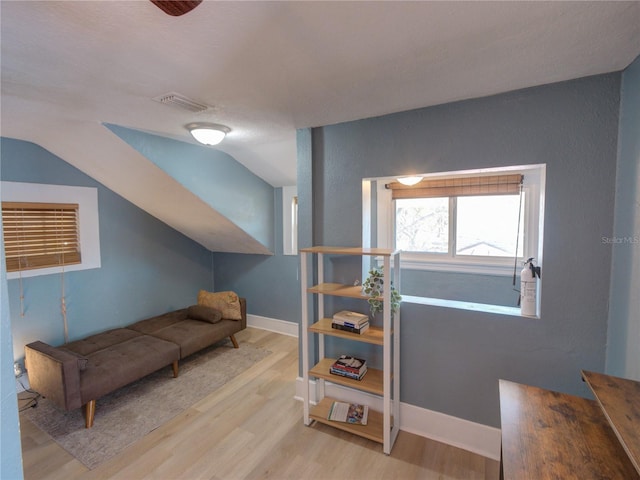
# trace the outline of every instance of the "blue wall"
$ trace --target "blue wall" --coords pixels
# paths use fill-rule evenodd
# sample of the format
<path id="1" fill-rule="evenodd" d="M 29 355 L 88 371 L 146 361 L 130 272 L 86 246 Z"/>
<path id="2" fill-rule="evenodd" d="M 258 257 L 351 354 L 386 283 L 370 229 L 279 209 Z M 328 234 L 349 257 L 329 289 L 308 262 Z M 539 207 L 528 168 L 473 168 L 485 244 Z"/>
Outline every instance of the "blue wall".
<path id="1" fill-rule="evenodd" d="M 19 428 L 16 384 L 13 367 L 14 360 L 9 309 L 4 254 L 0 260 L 0 367 L 1 371 L 0 378 L 0 415 L 2 422 L 0 433 L 0 479 L 15 480 L 23 478 L 22 465 L 22 455 Z M 0 221 L 0 247 L 4 252 L 2 226 Z"/>
<path id="2" fill-rule="evenodd" d="M 249 313 L 269 318 L 300 323 L 300 286 L 298 272 L 299 259 L 297 255 L 283 255 L 282 228 L 282 189 L 277 187 L 273 205 L 275 214 L 274 229 L 276 233 L 276 247 L 274 256 L 214 253 L 214 274 L 216 290 L 220 291 L 231 290 L 247 297 L 247 307 Z"/>
<path id="3" fill-rule="evenodd" d="M 65 273 L 65 288 L 70 341 L 92 333 L 123 325 L 150 316 L 196 303 L 198 289 L 213 289 L 212 254 L 203 247 L 138 208 L 49 152 L 34 144 L 2 137 L 2 167 L 0 178 L 4 181 L 11 181 L 94 187 L 98 189 L 101 255 L 102 268 Z M 41 340 L 56 346 L 64 342 L 62 317 L 60 311 L 61 278 L 59 274 L 23 278 L 25 317 L 20 317 L 19 280 L 8 280 L 8 291 L 15 358 L 24 357 L 24 345 L 35 340 Z"/>
<path id="4" fill-rule="evenodd" d="M 361 242 L 361 178 L 393 176 L 415 171 L 436 172 L 527 164 L 547 163 L 546 203 L 541 318 L 534 319 L 404 303 L 402 308 L 401 401 L 488 425 L 499 426 L 498 379 L 502 378 L 575 394 L 589 395 L 580 377 L 580 369 L 604 371 L 611 258 L 611 247 L 602 243 L 600 237 L 612 234 L 615 183 L 620 74 L 608 74 L 412 111 L 313 129 L 307 151 L 299 152 L 299 174 L 311 173 L 311 181 L 299 177 L 300 211 L 312 211 L 312 225 L 301 225 L 300 244 L 358 246 Z M 359 276 L 358 265 L 352 265 L 351 276 Z M 380 356 L 371 349 L 371 357 Z"/>
<path id="5" fill-rule="evenodd" d="M 270 250 L 274 252 L 274 215 L 273 204 L 274 188 L 251 172 L 229 155 L 217 149 L 182 142 L 115 125 L 107 124 L 107 128 L 165 171 L 179 182 Z"/>
<path id="6" fill-rule="evenodd" d="M 513 288 L 519 288 L 519 281 L 520 267 L 518 267 L 517 287 L 513 287 L 513 273 L 506 275 L 490 275 L 404 269 L 402 273 L 402 290 L 404 295 L 427 297 L 441 299 L 511 307 L 517 307 L 519 295 Z"/>
<path id="7" fill-rule="evenodd" d="M 620 243 L 613 243 L 612 279 L 607 352 L 607 373 L 640 380 L 640 137 L 640 56 L 624 72 L 622 78 L 618 165 L 616 185 L 616 201 L 614 239 Z"/>

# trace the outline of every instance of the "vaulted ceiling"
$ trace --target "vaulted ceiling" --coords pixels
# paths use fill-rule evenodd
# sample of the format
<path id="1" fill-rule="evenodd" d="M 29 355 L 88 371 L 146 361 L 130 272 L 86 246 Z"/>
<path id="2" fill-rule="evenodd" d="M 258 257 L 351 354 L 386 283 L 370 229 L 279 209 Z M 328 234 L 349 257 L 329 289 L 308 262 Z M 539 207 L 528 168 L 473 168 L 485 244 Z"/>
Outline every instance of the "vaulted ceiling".
<path id="1" fill-rule="evenodd" d="M 1 135 L 37 143 L 172 226 L 181 229 L 180 219 L 198 199 L 110 132 L 103 124 L 116 124 L 190 143 L 194 142 L 183 125 L 197 120 L 225 124 L 232 129 L 220 148 L 274 187 L 296 184 L 295 129 L 331 124 L 623 69 L 640 53 L 640 2 L 383 2 L 299 2 L 204 1 L 191 12 L 179 17 L 169 16 L 147 0 L 103 1 L 1 1 Z M 210 107 L 198 113 L 162 104 L 152 99 L 174 91 Z M 197 239 L 212 250 L 233 251 L 235 232 L 228 243 L 220 244 L 218 239 Z M 158 188 L 169 193 L 164 197 L 185 202 L 178 213 L 158 198 Z M 189 230 L 198 229 L 196 220 L 189 222 Z M 145 178 L 143 189 L 136 178 Z"/>

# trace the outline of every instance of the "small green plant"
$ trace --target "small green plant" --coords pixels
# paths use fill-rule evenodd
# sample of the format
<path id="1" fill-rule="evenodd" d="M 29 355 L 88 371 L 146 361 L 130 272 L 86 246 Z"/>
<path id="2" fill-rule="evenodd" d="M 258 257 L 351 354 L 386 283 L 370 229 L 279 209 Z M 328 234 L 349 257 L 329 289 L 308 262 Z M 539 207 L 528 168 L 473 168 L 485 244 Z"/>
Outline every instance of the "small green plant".
<path id="1" fill-rule="evenodd" d="M 370 270 L 367 278 L 363 284 L 363 293 L 369 296 L 368 303 L 369 303 L 372 316 L 383 310 L 383 292 L 384 276 L 381 268 L 377 267 Z M 398 309 L 402 298 L 397 290 L 393 285 L 392 281 L 390 294 L 391 304 L 391 312 L 392 316 Z"/>

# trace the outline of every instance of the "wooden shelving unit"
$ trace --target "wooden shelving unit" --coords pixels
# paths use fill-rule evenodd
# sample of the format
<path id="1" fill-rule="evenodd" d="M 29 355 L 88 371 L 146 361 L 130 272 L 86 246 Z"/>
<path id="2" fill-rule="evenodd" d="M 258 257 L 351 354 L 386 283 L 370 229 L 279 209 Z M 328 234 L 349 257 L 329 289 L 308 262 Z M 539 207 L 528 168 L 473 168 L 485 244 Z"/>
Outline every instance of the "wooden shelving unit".
<path id="1" fill-rule="evenodd" d="M 392 319 L 390 303 L 390 289 L 385 289 L 383 297 L 383 327 L 372 326 L 362 334 L 357 334 L 331 328 L 331 318 L 324 315 L 324 296 L 348 297 L 363 300 L 363 309 L 370 309 L 366 301 L 369 297 L 363 294 L 360 286 L 324 282 L 324 257 L 328 255 L 351 255 L 376 257 L 382 260 L 384 277 L 388 286 L 391 279 L 391 259 L 398 267 L 400 254 L 388 249 L 380 249 L 341 247 L 313 247 L 301 250 L 302 332 L 302 353 L 304 392 L 304 424 L 309 425 L 316 421 L 364 437 L 382 444 L 384 453 L 389 455 L 399 431 L 399 369 L 400 347 L 399 343 L 400 311 L 396 312 Z M 324 336 L 331 336 L 358 342 L 368 343 L 382 348 L 383 369 L 370 368 L 360 381 L 330 374 L 330 366 L 336 359 L 325 357 Z M 356 390 L 380 397 L 382 401 L 382 411 L 369 410 L 369 420 L 366 426 L 331 421 L 327 419 L 332 402 L 341 400 L 325 396 L 325 382 Z M 318 338 L 318 358 L 311 359 L 309 344 L 312 334 Z M 314 257 L 318 284 L 309 285 L 312 272 L 312 261 Z M 309 297 L 317 296 L 317 307 L 312 315 L 309 310 Z M 393 284 L 399 287 L 399 268 L 394 268 Z M 312 392 L 314 378 L 316 389 Z"/>

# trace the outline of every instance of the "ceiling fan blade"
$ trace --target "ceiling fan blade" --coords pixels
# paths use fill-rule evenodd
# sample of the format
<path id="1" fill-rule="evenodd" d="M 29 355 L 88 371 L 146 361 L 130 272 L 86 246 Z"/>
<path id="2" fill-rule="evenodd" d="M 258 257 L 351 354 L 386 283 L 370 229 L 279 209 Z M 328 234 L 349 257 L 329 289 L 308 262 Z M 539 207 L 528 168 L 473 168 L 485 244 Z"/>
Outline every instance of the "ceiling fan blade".
<path id="1" fill-rule="evenodd" d="M 192 10 L 202 2 L 202 0 L 183 1 L 179 0 L 149 0 L 156 6 L 169 15 L 174 16 L 180 16 L 186 14 Z"/>

